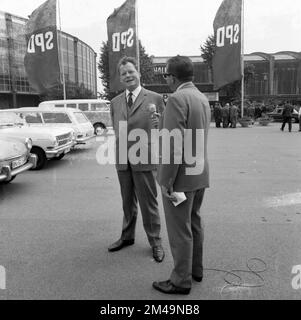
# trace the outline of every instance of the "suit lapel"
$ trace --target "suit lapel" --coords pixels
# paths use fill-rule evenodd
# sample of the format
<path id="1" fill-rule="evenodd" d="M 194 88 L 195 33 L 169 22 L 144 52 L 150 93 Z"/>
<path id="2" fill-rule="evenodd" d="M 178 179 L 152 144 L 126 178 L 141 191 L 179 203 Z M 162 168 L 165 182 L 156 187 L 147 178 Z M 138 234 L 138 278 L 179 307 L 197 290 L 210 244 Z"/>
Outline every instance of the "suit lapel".
<path id="1" fill-rule="evenodd" d="M 121 102 L 120 100 L 120 102 L 122 115 L 123 115 L 125 120 L 126 119 L 128 118 L 127 113 L 126 95 L 125 91 L 120 97 Z"/>
<path id="2" fill-rule="evenodd" d="M 142 88 L 132 108 L 131 107 L 130 115 L 131 115 L 141 106 L 144 101 L 146 95 L 147 95 L 146 91 Z"/>

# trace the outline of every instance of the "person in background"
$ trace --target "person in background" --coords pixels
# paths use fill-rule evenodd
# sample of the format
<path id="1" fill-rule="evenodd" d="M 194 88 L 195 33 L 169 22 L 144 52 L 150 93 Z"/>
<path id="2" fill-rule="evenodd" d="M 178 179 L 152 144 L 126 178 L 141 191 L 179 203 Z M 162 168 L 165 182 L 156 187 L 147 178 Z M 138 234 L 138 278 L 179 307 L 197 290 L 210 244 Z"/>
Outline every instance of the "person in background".
<path id="1" fill-rule="evenodd" d="M 226 103 L 224 107 L 222 108 L 221 113 L 222 111 L 222 116 L 223 128 L 228 128 L 229 124 L 229 117 L 230 107 L 229 103 Z"/>
<path id="2" fill-rule="evenodd" d="M 127 162 L 120 161 L 125 155 L 120 155 L 119 135 L 128 135 L 133 129 L 142 129 L 150 136 L 154 126 L 153 119 L 153 114 L 163 112 L 164 108 L 163 100 L 162 96 L 154 92 L 142 88 L 140 82 L 140 75 L 135 58 L 129 57 L 123 57 L 118 65 L 120 80 L 126 90 L 111 101 L 111 116 L 116 138 L 116 166 L 120 187 L 124 212 L 121 237 L 108 248 L 109 252 L 117 251 L 127 246 L 133 245 L 135 240 L 135 232 L 139 202 L 142 215 L 144 229 L 146 233 L 155 261 L 162 262 L 164 258 L 164 252 L 161 241 L 160 232 L 161 226 L 157 198 L 157 190 L 155 176 L 156 165 L 151 163 L 151 141 L 149 141 L 148 150 L 148 164 L 137 163 L 133 163 L 129 156 L 129 150 L 136 141 L 127 141 L 126 152 Z M 120 125 L 123 121 L 127 123 L 127 132 L 120 132 Z M 150 111 L 154 106 L 156 110 Z"/>
<path id="3" fill-rule="evenodd" d="M 211 118 L 210 108 L 208 100 L 193 84 L 193 63 L 188 57 L 177 56 L 168 60 L 165 78 L 168 85 L 174 93 L 169 97 L 163 117 L 163 121 L 160 122 L 160 129 L 169 132 L 177 132 L 179 139 L 170 139 L 169 148 L 162 148 L 163 159 L 158 168 L 158 175 L 157 180 L 161 188 L 169 241 L 174 263 L 174 268 L 168 280 L 152 283 L 155 289 L 166 294 L 189 294 L 192 286 L 192 279 L 201 283 L 203 276 L 203 228 L 200 213 L 205 191 L 209 186 L 209 167 L 207 153 L 207 141 Z M 192 163 L 188 162 L 183 154 L 187 147 L 195 157 Z M 177 206 L 175 206 L 176 195 L 182 195 L 186 200 Z M 169 164 L 165 164 L 165 155 L 167 157 Z M 179 163 L 175 158 L 175 154 L 180 158 Z"/>
<path id="4" fill-rule="evenodd" d="M 236 128 L 238 116 L 238 108 L 235 104 L 231 104 L 229 111 L 230 117 L 230 122 L 231 128 Z"/>
<path id="5" fill-rule="evenodd" d="M 253 107 L 249 107 L 248 110 L 247 114 L 251 117 L 252 113 L 253 113 L 252 108 L 254 108 L 254 118 L 255 120 L 261 117 L 262 112 L 260 106 L 257 104 L 252 103 Z"/>
<path id="6" fill-rule="evenodd" d="M 213 112 L 213 116 L 215 120 L 216 126 L 218 128 L 222 127 L 221 126 L 222 118 L 222 109 L 220 103 L 215 103 Z"/>
<path id="7" fill-rule="evenodd" d="M 299 121 L 299 133 L 301 130 L 301 107 L 299 107 L 298 115 Z"/>
<path id="8" fill-rule="evenodd" d="M 267 112 L 267 108 L 263 102 L 262 104 L 261 110 L 261 114 L 264 118 L 265 117 Z"/>
<path id="9" fill-rule="evenodd" d="M 292 130 L 292 118 L 293 108 L 291 104 L 287 103 L 285 103 L 282 114 L 283 118 L 283 122 L 281 128 L 281 129 L 283 132 L 286 124 L 287 122 L 288 124 L 288 128 L 290 133 Z"/>

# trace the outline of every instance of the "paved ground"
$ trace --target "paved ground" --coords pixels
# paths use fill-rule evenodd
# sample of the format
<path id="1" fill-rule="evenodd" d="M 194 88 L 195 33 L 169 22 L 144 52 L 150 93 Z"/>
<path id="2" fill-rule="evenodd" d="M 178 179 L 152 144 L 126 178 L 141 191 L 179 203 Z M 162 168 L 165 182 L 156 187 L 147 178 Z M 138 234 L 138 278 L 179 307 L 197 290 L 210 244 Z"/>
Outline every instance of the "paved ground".
<path id="1" fill-rule="evenodd" d="M 99 166 L 94 157 L 100 142 L 94 142 L 67 155 L 63 160 L 50 162 L 45 170 L 38 172 L 29 172 L 19 176 L 11 185 L 0 187 L 0 264 L 6 268 L 6 290 L 0 290 L 0 300 L 15 299 L 46 299 L 149 300 L 265 299 L 301 299 L 301 289 L 297 290 L 292 287 L 293 278 L 292 267 L 301 264 L 301 134 L 294 123 L 292 133 L 279 131 L 280 124 L 272 124 L 267 127 L 254 126 L 249 128 L 225 129 L 212 128 L 210 134 L 209 149 L 211 168 L 211 188 L 207 191 L 202 212 L 205 228 L 205 277 L 201 284 L 194 283 L 190 296 L 166 296 L 152 289 L 151 283 L 156 280 L 166 280 L 173 266 L 162 212 L 162 234 L 167 255 L 163 263 L 159 265 L 153 261 L 142 226 L 141 216 L 138 221 L 135 246 L 127 248 L 117 253 L 108 253 L 107 246 L 119 237 L 122 217 L 119 189 L 114 166 Z M 213 269 L 233 271 L 240 278 Z M 245 272 L 249 260 L 249 267 L 258 273 Z M 238 284 L 240 286 L 228 286 L 226 281 Z"/>

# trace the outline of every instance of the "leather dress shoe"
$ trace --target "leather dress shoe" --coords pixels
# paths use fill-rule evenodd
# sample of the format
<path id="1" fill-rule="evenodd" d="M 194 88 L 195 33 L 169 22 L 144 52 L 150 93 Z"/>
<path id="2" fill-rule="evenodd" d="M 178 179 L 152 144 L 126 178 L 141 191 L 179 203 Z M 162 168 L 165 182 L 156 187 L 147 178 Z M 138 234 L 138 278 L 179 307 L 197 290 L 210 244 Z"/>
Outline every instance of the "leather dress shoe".
<path id="1" fill-rule="evenodd" d="M 127 246 L 130 246 L 134 244 L 134 239 L 128 240 L 124 240 L 120 239 L 118 240 L 110 246 L 109 246 L 108 250 L 109 252 L 113 252 L 118 251 Z"/>
<path id="2" fill-rule="evenodd" d="M 165 254 L 162 246 L 155 246 L 152 248 L 153 252 L 153 257 L 155 260 L 155 261 L 159 263 L 162 262 L 165 256 Z"/>
<path id="3" fill-rule="evenodd" d="M 203 278 L 202 276 L 196 276 L 192 275 L 192 279 L 196 281 L 197 282 L 202 282 Z"/>
<path id="4" fill-rule="evenodd" d="M 168 280 L 166 281 L 158 282 L 154 282 L 153 284 L 153 288 L 161 292 L 168 294 L 181 294 L 185 295 L 189 294 L 191 289 L 189 288 L 183 288 L 175 286 L 170 280 Z"/>

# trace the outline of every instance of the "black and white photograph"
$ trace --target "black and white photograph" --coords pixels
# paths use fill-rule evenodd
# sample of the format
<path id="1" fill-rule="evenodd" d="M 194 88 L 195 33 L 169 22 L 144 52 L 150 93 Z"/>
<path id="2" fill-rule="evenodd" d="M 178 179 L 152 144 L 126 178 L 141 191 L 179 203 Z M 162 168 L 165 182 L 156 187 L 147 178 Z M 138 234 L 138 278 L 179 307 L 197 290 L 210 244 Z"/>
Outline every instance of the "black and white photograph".
<path id="1" fill-rule="evenodd" d="M 95 318 L 134 318 L 139 316 L 182 315 L 201 316 L 201 304 L 205 301 L 301 300 L 301 40 L 301 2 L 297 0 L 151 0 L 0 0 L 0 302 L 21 301 L 95 301 Z"/>

